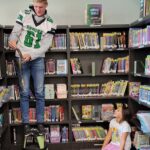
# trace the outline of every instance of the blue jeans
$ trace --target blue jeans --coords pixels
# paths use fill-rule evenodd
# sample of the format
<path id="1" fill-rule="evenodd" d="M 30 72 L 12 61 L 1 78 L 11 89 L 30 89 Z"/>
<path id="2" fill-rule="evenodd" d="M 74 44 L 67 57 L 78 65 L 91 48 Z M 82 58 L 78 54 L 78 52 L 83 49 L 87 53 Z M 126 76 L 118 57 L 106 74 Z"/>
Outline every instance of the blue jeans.
<path id="1" fill-rule="evenodd" d="M 20 98 L 20 104 L 22 116 L 22 122 L 25 123 L 29 123 L 29 106 L 30 88 L 30 77 L 32 76 L 33 79 L 34 91 L 35 96 L 36 100 L 36 118 L 38 123 L 43 123 L 44 121 L 44 108 L 45 104 L 44 95 L 44 75 L 45 69 L 44 62 L 44 58 L 38 58 L 32 61 L 26 62 L 28 63 L 23 63 L 21 69 L 18 68 L 20 67 L 16 67 L 17 71 L 17 73 L 19 80 Z M 17 63 L 19 60 L 19 58 L 17 58 L 16 61 Z M 24 82 L 21 82 L 22 81 Z"/>

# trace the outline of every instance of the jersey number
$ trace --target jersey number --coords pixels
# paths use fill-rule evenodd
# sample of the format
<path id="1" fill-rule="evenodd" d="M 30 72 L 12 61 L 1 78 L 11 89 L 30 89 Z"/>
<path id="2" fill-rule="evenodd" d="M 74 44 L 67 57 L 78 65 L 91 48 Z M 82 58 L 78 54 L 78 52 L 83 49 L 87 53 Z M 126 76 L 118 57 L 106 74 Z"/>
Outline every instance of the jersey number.
<path id="1" fill-rule="evenodd" d="M 27 33 L 25 37 L 24 45 L 28 47 L 32 47 L 33 45 L 34 38 L 36 38 L 34 46 L 34 48 L 40 48 L 40 43 L 39 43 L 41 39 L 42 34 L 38 32 L 38 34 L 37 32 L 35 36 L 35 32 L 31 31 L 27 31 Z"/>

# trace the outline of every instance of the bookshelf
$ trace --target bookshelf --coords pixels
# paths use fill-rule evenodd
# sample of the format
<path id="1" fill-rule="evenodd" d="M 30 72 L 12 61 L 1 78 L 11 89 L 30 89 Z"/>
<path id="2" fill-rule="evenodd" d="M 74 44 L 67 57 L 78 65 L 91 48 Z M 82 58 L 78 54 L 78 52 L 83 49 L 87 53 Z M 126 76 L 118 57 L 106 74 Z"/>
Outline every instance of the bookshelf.
<path id="1" fill-rule="evenodd" d="M 54 48 L 52 48 L 46 53 L 45 62 L 50 59 L 57 60 L 67 59 L 67 73 L 63 74 L 57 74 L 57 66 L 55 66 L 55 72 L 48 72 L 45 76 L 45 84 L 54 84 L 55 92 L 58 84 L 66 84 L 67 90 L 67 97 L 60 99 L 57 96 L 57 92 L 55 93 L 54 98 L 45 100 L 45 106 L 64 106 L 64 121 L 47 121 L 43 124 L 46 128 L 52 125 L 57 125 L 61 128 L 65 126 L 68 127 L 68 143 L 63 143 L 61 142 L 57 144 L 52 143 L 48 143 L 48 149 L 72 149 L 76 150 L 77 149 L 96 148 L 100 147 L 103 141 L 99 140 L 86 141 L 82 142 L 75 142 L 73 134 L 72 129 L 77 126 L 83 127 L 90 127 L 101 126 L 108 129 L 109 121 L 100 120 L 82 120 L 82 106 L 90 105 L 92 106 L 106 104 L 124 103 L 128 103 L 128 91 L 126 86 L 125 93 L 121 96 L 108 95 L 102 96 L 77 96 L 73 97 L 71 94 L 72 84 L 92 84 L 98 83 L 101 87 L 102 84 L 106 83 L 111 80 L 115 82 L 119 80 L 129 80 L 129 72 L 103 73 L 101 71 L 102 65 L 105 58 L 110 57 L 116 59 L 124 57 L 129 56 L 128 41 L 128 33 L 129 25 L 104 25 L 97 27 L 93 27 L 76 25 L 74 26 L 58 26 L 56 32 L 56 40 L 54 44 Z M 100 41 L 100 37 L 105 33 L 112 33 L 114 32 L 125 33 L 125 43 L 126 47 L 122 48 L 110 48 L 103 50 L 99 48 L 73 49 L 71 47 L 70 37 L 70 33 L 75 33 L 75 32 L 83 34 L 84 32 L 85 36 L 87 32 L 95 32 L 98 36 L 98 44 Z M 16 122 L 9 123 L 10 110 L 13 110 L 13 108 L 19 108 L 20 105 L 19 100 L 10 100 L 6 103 L 7 107 L 5 109 L 7 117 L 6 118 L 8 126 L 6 130 L 6 136 L 9 142 L 3 148 L 21 149 L 21 145 L 23 144 L 23 127 L 22 123 Z M 0 30 L 3 41 L 1 46 L 3 50 L 2 54 L 3 58 L 3 69 L 5 76 L 5 80 L 4 84 L 8 86 L 18 83 L 18 79 L 16 75 L 6 75 L 6 65 L 5 60 L 13 60 L 15 55 L 14 52 L 8 49 L 6 43 L 7 38 L 13 27 L 14 26 L 5 26 Z M 70 62 L 70 58 L 79 58 L 83 70 L 82 74 L 73 74 Z M 72 109 L 75 105 L 79 106 L 80 113 L 79 117 L 80 121 L 77 121 L 73 113 Z M 30 101 L 30 107 L 35 107 L 36 100 L 33 97 Z M 62 45 L 57 45 L 58 36 L 60 38 L 64 38 Z M 94 76 L 92 70 L 92 62 L 96 63 L 95 64 L 95 71 Z M 31 122 L 31 127 L 37 127 L 36 122 Z M 16 133 L 16 143 L 14 143 L 14 128 Z M 66 44 L 65 48 L 62 46 L 65 42 Z"/>
<path id="2" fill-rule="evenodd" d="M 105 95 L 101 95 L 101 93 L 97 93 L 96 92 L 97 96 L 88 94 L 87 88 L 85 92 L 83 86 L 92 86 L 95 84 L 99 84 L 100 88 L 104 84 L 109 83 L 111 80 L 117 83 L 122 80 L 125 81 L 136 82 L 136 81 L 140 82 L 144 85 L 149 85 L 150 81 L 150 75 L 145 75 L 144 68 L 142 67 L 145 62 L 146 55 L 150 55 L 149 48 L 150 50 L 150 45 L 141 45 L 137 47 L 129 47 L 129 32 L 130 28 L 144 28 L 150 24 L 149 18 L 150 16 L 147 16 L 134 22 L 129 25 L 104 25 L 97 27 L 93 27 L 81 25 L 63 26 L 58 26 L 56 33 L 59 37 L 63 38 L 65 34 L 66 36 L 64 41 L 66 45 L 65 49 L 62 45 L 51 49 L 46 53 L 45 62 L 49 59 L 54 59 L 57 63 L 57 60 L 67 60 L 67 73 L 63 74 L 57 74 L 57 66 L 55 66 L 55 74 L 45 74 L 45 84 L 54 84 L 55 93 L 54 98 L 45 100 L 45 106 L 64 106 L 64 121 L 45 121 L 44 126 L 49 128 L 52 124 L 61 127 L 68 127 L 68 142 L 64 143 L 61 142 L 56 144 L 52 143 L 48 143 L 48 148 L 52 150 L 55 149 L 69 150 L 70 149 L 76 150 L 81 149 L 93 149 L 99 148 L 103 141 L 101 140 L 83 141 L 85 142 L 80 141 L 76 142 L 72 130 L 75 127 L 90 127 L 101 126 L 107 129 L 109 125 L 109 121 L 100 119 L 96 120 L 88 119 L 86 120 L 82 118 L 82 112 L 83 114 L 82 106 L 92 106 L 98 105 L 102 106 L 104 104 L 128 103 L 128 104 L 133 116 L 140 110 L 149 110 L 150 106 L 144 102 L 140 102 L 138 98 L 130 97 L 128 93 L 128 85 L 123 95 Z M 90 32 L 91 33 L 96 33 L 98 36 L 98 43 L 102 42 L 101 38 L 105 32 L 106 36 L 113 33 L 125 33 L 125 47 L 118 48 L 107 48 L 103 49 L 99 48 L 85 48 L 81 49 L 79 43 L 79 48 L 72 48 L 71 42 L 71 38 L 70 33 L 79 33 L 83 36 Z M 5 118 L 4 126 L 1 133 L 2 137 L 6 143 L 5 139 L 7 138 L 7 145 L 3 145 L 6 149 L 10 147 L 14 150 L 16 149 L 20 149 L 23 141 L 23 127 L 22 123 L 13 122 L 10 125 L 9 120 L 9 110 L 13 108 L 19 108 L 20 105 L 19 100 L 10 100 L 4 104 L 1 109 L 1 112 L 4 112 Z M 5 60 L 12 60 L 14 57 L 14 52 L 4 47 L 5 40 L 0 41 L 0 56 L 1 60 L 0 63 L 3 68 L 1 69 L 3 78 L 0 81 L 0 85 L 8 85 L 17 84 L 18 80 L 16 75 L 6 75 L 6 65 Z M 129 56 L 129 72 L 124 70 L 120 73 L 117 69 L 115 73 L 111 72 L 107 73 L 102 73 L 102 68 L 104 60 L 109 57 L 115 60 L 121 59 L 127 57 L 125 56 Z M 67 90 L 67 97 L 61 99 L 57 97 L 57 84 L 66 84 Z M 72 73 L 72 68 L 70 60 L 74 58 L 78 58 L 81 66 L 82 71 L 76 74 Z M 12 26 L 6 26 L 0 28 L 0 35 L 1 39 L 4 39 L 5 34 L 9 34 L 12 30 Z M 72 95 L 72 85 L 76 85 L 80 87 L 79 91 L 76 95 Z M 17 140 L 16 144 L 13 143 L 13 132 L 14 128 L 16 130 Z M 72 107 L 77 108 L 77 114 L 80 120 L 77 120 L 72 110 Z M 30 103 L 30 107 L 35 107 L 36 100 L 31 98 Z M 36 122 L 32 122 L 31 124 L 32 128 L 37 126 Z M 139 124 L 135 121 L 134 125 L 140 129 Z M 137 61 L 136 72 L 135 71 L 134 61 Z M 94 61 L 94 69 L 91 67 Z M 109 46 L 108 42 L 106 45 Z M 63 36 L 60 36 L 61 33 Z"/>
<path id="3" fill-rule="evenodd" d="M 143 36 L 139 35 L 138 34 L 138 38 L 144 37 L 143 38 L 143 43 L 139 42 L 132 41 L 139 44 L 138 46 L 132 47 L 129 48 L 130 54 L 130 74 L 129 81 L 132 82 L 140 82 L 141 84 L 142 85 L 149 86 L 150 82 L 150 76 L 147 74 L 145 72 L 146 57 L 150 54 L 149 49 L 150 51 L 150 46 L 148 42 L 149 33 L 145 38 L 145 32 L 149 31 L 148 30 L 148 26 L 150 25 L 150 15 L 141 18 L 130 24 L 130 26 L 129 31 L 130 29 L 131 28 L 137 30 L 139 29 L 142 30 L 137 32 L 143 32 Z M 147 102 L 142 100 L 141 97 L 140 91 L 139 92 L 139 96 L 137 97 L 133 97 L 129 96 L 129 104 L 132 115 L 136 117 L 138 111 L 149 111 L 150 107 L 150 106 Z M 139 120 L 138 122 L 137 119 L 133 119 L 132 121 L 133 125 L 135 125 L 139 131 L 143 131 L 142 130 Z M 150 134 L 144 133 L 145 135 L 149 135 Z M 142 86 L 141 85 L 139 91 L 141 88 Z M 128 36 L 130 37 L 130 35 Z M 128 39 L 130 40 L 130 38 Z"/>
<path id="4" fill-rule="evenodd" d="M 128 35 L 128 25 L 103 25 L 99 27 L 80 26 L 76 25 L 77 26 L 73 26 L 69 27 L 69 33 L 79 33 L 94 32 L 98 34 L 98 38 L 99 40 L 103 33 L 120 32 L 125 32 L 126 34 L 126 42 L 125 42 L 127 46 L 126 48 L 118 49 L 120 48 L 113 49 L 109 49 L 101 50 L 100 48 L 96 49 L 92 48 L 82 49 L 72 49 L 70 46 L 70 58 L 78 58 L 82 67 L 82 71 L 84 71 L 80 74 L 73 74 L 72 69 L 71 67 L 70 70 L 70 81 L 71 85 L 74 84 L 83 84 L 98 83 L 101 85 L 111 80 L 115 81 L 118 80 L 128 80 L 129 78 L 129 73 L 109 73 L 105 74 L 101 72 L 102 65 L 105 58 L 110 57 L 114 58 L 123 57 L 129 55 L 128 43 L 127 39 Z M 76 108 L 76 106 L 78 106 L 77 113 L 79 118 L 78 122 L 74 117 L 74 115 L 73 110 L 71 114 L 72 116 L 71 124 L 72 128 L 75 126 L 79 125 L 80 127 L 95 126 L 101 126 L 108 129 L 109 121 L 97 120 L 96 121 L 91 119 L 87 120 L 82 119 L 82 106 L 90 105 L 94 106 L 95 105 L 99 105 L 113 103 L 113 104 L 121 102 L 122 103 L 128 103 L 128 93 L 127 89 L 124 96 L 74 96 L 70 95 L 71 104 L 71 108 Z M 99 145 L 103 143 L 102 141 L 96 142 L 92 141 L 92 142 L 88 141 L 83 143 L 81 142 L 75 142 L 72 134 L 71 136 L 72 142 L 75 147 L 76 144 L 76 149 L 82 149 L 84 147 L 85 149 L 85 145 L 90 145 L 90 146 L 86 148 L 98 148 L 101 146 Z M 96 63 L 95 64 L 95 70 L 93 75 L 92 71 L 92 62 Z"/>

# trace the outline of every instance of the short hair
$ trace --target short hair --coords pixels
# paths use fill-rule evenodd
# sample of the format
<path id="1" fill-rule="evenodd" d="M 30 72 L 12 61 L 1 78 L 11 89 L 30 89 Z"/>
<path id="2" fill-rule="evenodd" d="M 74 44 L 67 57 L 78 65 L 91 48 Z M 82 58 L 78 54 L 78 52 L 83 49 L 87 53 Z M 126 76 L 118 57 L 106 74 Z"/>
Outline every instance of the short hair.
<path id="1" fill-rule="evenodd" d="M 47 5 L 48 3 L 48 1 L 46 0 L 33 0 L 33 3 L 39 2 L 37 3 L 43 3 Z"/>

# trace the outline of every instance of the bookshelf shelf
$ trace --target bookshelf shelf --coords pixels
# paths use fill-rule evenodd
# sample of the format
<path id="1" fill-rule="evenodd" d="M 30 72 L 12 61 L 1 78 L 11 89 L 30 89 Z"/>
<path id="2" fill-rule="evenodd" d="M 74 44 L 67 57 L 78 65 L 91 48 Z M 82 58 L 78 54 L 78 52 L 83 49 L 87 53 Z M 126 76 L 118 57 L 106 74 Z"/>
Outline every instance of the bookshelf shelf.
<path id="1" fill-rule="evenodd" d="M 150 78 L 150 75 L 146 75 L 143 73 L 135 73 L 137 74 L 132 73 L 131 75 L 135 77 Z"/>
<path id="2" fill-rule="evenodd" d="M 51 125 L 68 125 L 69 123 L 69 121 L 65 121 L 61 122 L 44 122 L 45 127 L 46 126 Z M 11 123 L 10 126 L 13 127 L 19 126 L 23 126 L 23 124 L 21 123 Z M 33 126 L 37 126 L 37 125 L 36 121 L 35 123 L 29 123 L 31 127 Z"/>
<path id="3" fill-rule="evenodd" d="M 141 101 L 140 102 L 138 98 L 130 97 L 131 100 L 133 100 L 139 104 L 147 107 L 150 108 L 150 104 L 149 106 L 148 104 Z"/>
<path id="4" fill-rule="evenodd" d="M 81 49 L 77 50 L 70 50 L 70 53 L 78 53 L 91 52 L 103 53 L 107 52 L 105 53 L 110 52 L 127 52 L 130 50 L 127 48 L 125 49 L 107 49 L 103 50 L 97 49 L 91 49 L 79 50 Z"/>
<path id="5" fill-rule="evenodd" d="M 73 75 L 72 73 L 71 77 L 95 77 L 108 76 L 127 76 L 130 74 L 126 73 L 109 73 L 105 74 L 107 73 L 103 74 L 105 73 L 99 73 L 101 74 L 97 74 L 94 76 L 91 74 L 79 74 Z"/>
<path id="6" fill-rule="evenodd" d="M 108 33 L 117 32 L 122 34 L 125 33 L 125 47 L 128 47 L 128 33 L 129 25 L 125 24 L 119 24 L 115 25 L 109 25 L 93 26 L 93 27 L 81 25 L 69 26 L 71 27 L 65 26 L 57 26 L 56 34 L 66 34 L 66 49 L 51 49 L 46 53 L 45 62 L 49 59 L 53 59 L 56 65 L 57 61 L 55 60 L 61 60 L 63 59 L 67 61 L 67 70 L 68 74 L 59 75 L 55 74 L 51 75 L 45 74 L 45 84 L 54 84 L 54 91 L 56 91 L 57 84 L 61 83 L 66 84 L 67 88 L 67 99 L 60 99 L 54 98 L 56 99 L 45 100 L 45 106 L 49 106 L 56 105 L 64 106 L 65 116 L 65 121 L 61 122 L 45 122 L 44 125 L 46 127 L 50 127 L 51 125 L 55 125 L 60 127 L 60 129 L 65 126 L 69 127 L 68 128 L 68 139 L 69 139 L 68 143 L 62 143 L 54 144 L 48 143 L 48 148 L 52 150 L 61 149 L 61 150 L 72 149 L 76 150 L 81 149 L 88 149 L 99 148 L 102 141 L 94 141 L 74 142 L 74 138 L 72 132 L 72 128 L 74 124 L 78 124 L 78 122 L 74 120 L 73 116 L 72 107 L 76 104 L 80 106 L 83 104 L 95 105 L 121 103 L 127 103 L 129 98 L 127 95 L 128 91 L 125 92 L 125 96 L 115 96 L 95 97 L 97 96 L 91 97 L 71 97 L 71 84 L 85 84 L 106 83 L 110 78 L 115 81 L 118 80 L 127 80 L 131 73 L 112 73 L 106 74 L 100 73 L 100 69 L 102 66 L 103 60 L 109 57 L 116 59 L 125 57 L 129 55 L 130 49 L 128 48 L 104 49 L 102 52 L 99 47 L 99 49 L 73 50 L 70 47 L 70 32 L 93 32 L 97 33 L 99 40 L 103 33 Z M 13 134 L 13 129 L 16 129 L 16 134 L 17 138 L 23 138 L 23 133 L 18 132 L 23 129 L 23 123 L 13 123 L 8 125 L 8 131 L 11 133 L 7 133 L 7 137 L 10 142 L 8 146 L 12 148 L 12 150 L 16 150 L 21 149 L 21 142 L 19 142 L 15 145 L 12 144 Z M 78 56 L 82 65 L 83 71 L 86 74 L 71 74 L 70 59 Z M 109 122 L 106 121 L 82 120 L 81 121 L 80 125 L 91 126 L 101 126 L 105 128 L 107 127 Z M 6 59 L 11 60 L 15 57 L 15 52 L 11 50 L 4 49 L 4 40 L 2 47 L 5 60 Z M 20 106 L 20 101 L 11 100 L 7 103 L 8 105 L 7 114 L 9 115 L 9 110 Z M 16 84 L 17 76 L 6 76 L 6 85 L 12 85 Z M 6 26 L 2 28 L 3 36 L 11 32 L 13 26 Z M 92 62 L 95 62 L 95 76 L 92 76 L 92 67 L 91 69 Z M 30 106 L 34 107 L 37 100 L 31 99 L 30 102 Z M 38 123 L 31 123 L 31 127 L 36 127 Z M 121 47 L 118 43 L 117 47 Z M 9 116 L 7 118 L 9 123 Z M 55 97 L 57 96 L 55 93 Z"/>
<path id="7" fill-rule="evenodd" d="M 98 121 L 92 120 L 80 120 L 78 121 L 74 120 L 73 119 L 72 124 L 97 124 L 101 123 L 99 124 L 104 123 L 109 123 L 109 121 L 97 120 Z"/>
<path id="8" fill-rule="evenodd" d="M 51 49 L 45 53 L 67 53 L 67 50 L 65 49 L 54 49 L 56 50 Z"/>
<path id="9" fill-rule="evenodd" d="M 130 50 L 138 51 L 143 50 L 149 50 L 150 46 L 150 45 L 143 45 L 145 46 L 135 47 L 131 47 Z"/>
<path id="10" fill-rule="evenodd" d="M 149 14 L 148 16 L 142 17 L 144 18 L 140 18 L 129 25 L 131 26 L 129 27 L 139 27 L 144 26 L 148 24 L 150 24 L 150 18 L 149 20 L 150 16 Z"/>
<path id="11" fill-rule="evenodd" d="M 64 74 L 60 75 L 54 74 L 53 75 L 49 75 L 45 74 L 46 79 L 47 78 L 52 77 L 53 78 L 57 78 L 64 77 L 65 78 L 69 76 L 67 75 L 62 75 Z"/>
<path id="12" fill-rule="evenodd" d="M 72 101 L 76 101 L 80 100 L 78 101 L 82 100 L 80 101 L 85 100 L 85 101 L 92 100 L 119 100 L 119 99 L 123 100 L 123 99 L 127 100 L 128 98 L 128 96 L 106 96 L 104 97 L 78 97 L 74 98 L 76 97 L 69 99 Z"/>
<path id="13" fill-rule="evenodd" d="M 71 30 L 74 29 L 78 29 L 82 30 L 86 29 L 90 30 L 91 29 L 128 29 L 129 28 L 129 24 L 120 24 L 122 25 L 118 24 L 108 24 L 110 25 L 105 25 L 95 26 L 81 25 L 71 25 L 69 29 Z"/>
<path id="14" fill-rule="evenodd" d="M 56 99 L 45 99 L 45 103 L 52 103 L 50 102 L 56 103 L 60 103 L 67 102 L 69 100 L 67 99 L 60 99 L 54 98 Z M 7 102 L 12 103 L 20 103 L 20 100 L 10 100 Z M 34 99 L 30 99 L 30 101 L 28 102 L 32 103 L 36 103 L 36 100 Z"/>

